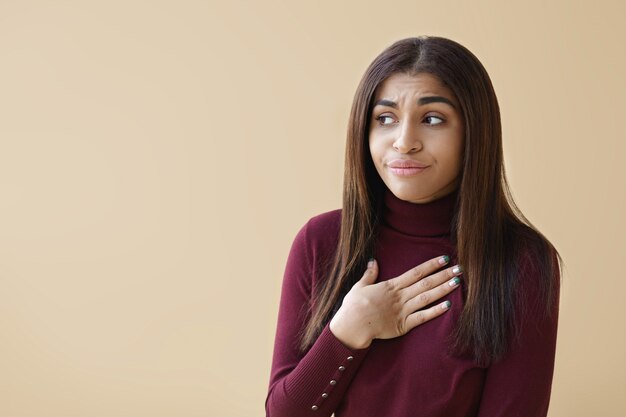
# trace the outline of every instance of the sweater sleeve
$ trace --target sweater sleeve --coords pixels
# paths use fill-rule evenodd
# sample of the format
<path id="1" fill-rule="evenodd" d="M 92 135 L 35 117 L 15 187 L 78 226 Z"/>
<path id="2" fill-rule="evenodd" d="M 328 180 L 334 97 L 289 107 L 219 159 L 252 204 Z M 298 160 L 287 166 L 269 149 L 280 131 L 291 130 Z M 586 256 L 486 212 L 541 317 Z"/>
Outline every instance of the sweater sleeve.
<path id="1" fill-rule="evenodd" d="M 540 302 L 540 289 L 536 279 L 538 272 L 537 265 L 526 257 L 522 264 L 521 286 L 518 293 L 521 297 L 520 315 L 516 318 L 519 322 L 519 343 L 514 344 L 512 348 L 501 360 L 494 363 L 488 368 L 480 406 L 479 417 L 543 417 L 547 416 L 552 384 L 556 349 L 560 286 L 560 272 L 553 252 L 554 271 L 552 275 L 556 287 L 549 317 L 544 314 L 545 309 Z"/>
<path id="2" fill-rule="evenodd" d="M 369 348 L 359 349 L 348 348 L 331 333 L 328 322 L 314 343 L 304 354 L 297 349 L 297 335 L 303 328 L 308 317 L 306 309 L 310 300 L 314 270 L 311 244 L 308 238 L 310 233 L 311 219 L 298 232 L 292 244 L 283 277 L 268 393 L 265 401 L 266 417 L 277 417 L 330 416 L 336 409 Z"/>

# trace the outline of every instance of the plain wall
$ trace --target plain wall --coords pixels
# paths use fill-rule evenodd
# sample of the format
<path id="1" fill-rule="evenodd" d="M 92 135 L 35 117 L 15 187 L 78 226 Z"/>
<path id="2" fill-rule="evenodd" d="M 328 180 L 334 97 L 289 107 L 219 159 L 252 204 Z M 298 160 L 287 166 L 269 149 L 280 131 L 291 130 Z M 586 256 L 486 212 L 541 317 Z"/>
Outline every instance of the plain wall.
<path id="1" fill-rule="evenodd" d="M 557 355 L 550 416 L 625 416 L 626 346 L 621 307 L 626 284 L 619 263 L 625 259 L 625 103 L 624 6 L 619 1 L 529 1 L 513 3 L 494 1 L 337 1 L 58 1 L 0 1 L 0 415 L 15 417 L 46 416 L 264 416 L 281 281 L 289 248 L 298 229 L 313 215 L 340 207 L 346 126 L 355 89 L 367 65 L 386 47 L 400 38 L 425 34 L 449 37 L 470 49 L 484 64 L 496 89 L 502 116 L 506 170 L 516 200 L 527 217 L 555 244 L 565 261 Z"/>

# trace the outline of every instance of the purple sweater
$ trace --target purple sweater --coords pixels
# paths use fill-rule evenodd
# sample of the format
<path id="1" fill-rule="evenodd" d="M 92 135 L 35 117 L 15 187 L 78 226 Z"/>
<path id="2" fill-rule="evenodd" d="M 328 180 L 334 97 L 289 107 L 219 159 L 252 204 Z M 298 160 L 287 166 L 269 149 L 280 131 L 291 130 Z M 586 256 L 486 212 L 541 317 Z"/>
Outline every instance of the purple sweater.
<path id="1" fill-rule="evenodd" d="M 532 262 L 520 257 L 520 300 L 519 315 L 522 343 L 515 345 L 503 359 L 486 367 L 479 366 L 468 357 L 451 356 L 446 351 L 446 340 L 460 316 L 466 295 L 466 287 L 461 274 L 461 286 L 436 302 L 451 300 L 451 308 L 438 317 L 414 328 L 405 335 L 391 339 L 374 339 L 366 349 L 351 349 L 338 340 L 330 330 L 328 324 L 310 349 L 303 355 L 296 349 L 296 336 L 305 323 L 303 309 L 311 295 L 312 285 L 325 278 L 316 266 L 320 260 L 330 258 L 336 248 L 340 226 L 341 208 L 311 217 L 298 232 L 291 247 L 284 273 L 269 386 L 265 407 L 267 417 L 329 416 L 334 412 L 336 417 L 472 417 L 493 417 L 502 416 L 538 417 L 547 415 L 553 375 L 558 321 L 558 301 L 554 307 L 552 320 L 541 318 L 537 309 L 538 291 Z M 375 251 L 379 267 L 378 281 L 390 279 L 431 258 L 448 253 L 451 266 L 458 262 L 454 246 L 450 240 L 451 220 L 458 191 L 426 204 L 415 204 L 401 200 L 387 189 L 385 197 L 385 208 Z M 557 271 L 553 277 L 558 283 L 559 275 Z"/>

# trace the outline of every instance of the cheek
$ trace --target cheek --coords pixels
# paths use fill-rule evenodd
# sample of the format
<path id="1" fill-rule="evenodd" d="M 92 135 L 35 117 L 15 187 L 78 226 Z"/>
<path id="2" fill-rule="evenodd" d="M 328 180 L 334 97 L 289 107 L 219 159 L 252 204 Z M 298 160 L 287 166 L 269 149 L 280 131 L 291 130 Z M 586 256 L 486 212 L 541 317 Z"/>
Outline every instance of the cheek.
<path id="1" fill-rule="evenodd" d="M 452 165 L 454 168 L 455 173 L 459 173 L 461 171 L 463 163 L 464 158 L 463 153 L 463 148 L 460 146 L 456 148 L 451 161 Z"/>
<path id="2" fill-rule="evenodd" d="M 463 148 L 456 143 L 452 143 L 438 151 L 438 164 L 441 168 L 447 172 L 454 173 L 458 172 L 461 168 L 463 159 Z"/>

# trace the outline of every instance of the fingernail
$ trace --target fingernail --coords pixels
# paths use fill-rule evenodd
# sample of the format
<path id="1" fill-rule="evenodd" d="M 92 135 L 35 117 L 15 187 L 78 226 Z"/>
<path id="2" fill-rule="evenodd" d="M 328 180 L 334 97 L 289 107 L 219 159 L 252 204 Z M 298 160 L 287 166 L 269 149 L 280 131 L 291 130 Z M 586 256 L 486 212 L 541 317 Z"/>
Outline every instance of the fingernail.
<path id="1" fill-rule="evenodd" d="M 443 309 L 446 309 L 450 308 L 451 304 L 451 303 L 452 302 L 448 301 L 448 300 L 441 304 L 441 305 Z"/>
<path id="2" fill-rule="evenodd" d="M 446 255 L 443 256 L 439 259 L 439 263 L 442 265 L 448 263 L 449 261 L 449 257 Z"/>
<path id="3" fill-rule="evenodd" d="M 449 285 L 453 287 L 459 285 L 460 281 L 461 280 L 457 277 L 455 277 L 455 278 L 450 281 L 449 280 Z"/>
<path id="4" fill-rule="evenodd" d="M 367 265 L 369 269 L 370 268 L 374 266 L 374 258 L 370 258 Z"/>
<path id="5" fill-rule="evenodd" d="M 462 272 L 463 271 L 461 266 L 460 265 L 456 265 L 452 270 L 453 273 L 458 274 Z"/>

